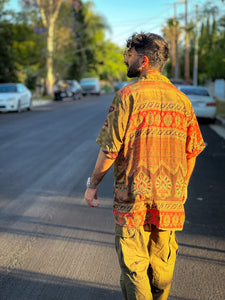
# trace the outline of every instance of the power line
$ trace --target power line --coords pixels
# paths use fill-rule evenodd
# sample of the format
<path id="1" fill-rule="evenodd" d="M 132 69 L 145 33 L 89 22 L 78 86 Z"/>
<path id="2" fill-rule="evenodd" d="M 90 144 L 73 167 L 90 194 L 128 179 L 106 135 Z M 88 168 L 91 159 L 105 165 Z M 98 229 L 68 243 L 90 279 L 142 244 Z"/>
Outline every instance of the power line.
<path id="1" fill-rule="evenodd" d="M 148 21 L 150 21 L 156 19 L 154 20 L 159 20 L 163 18 L 155 17 L 156 18 L 152 17 L 144 20 L 142 18 L 142 22 L 138 24 L 134 24 L 134 22 L 132 22 L 133 27 L 130 27 L 124 31 L 120 32 L 120 41 L 121 39 L 121 38 L 129 33 L 133 32 L 133 31 L 137 30 L 138 27 L 144 26 L 146 27 L 147 20 Z M 148 29 L 148 30 L 152 30 L 155 29 L 155 28 L 160 26 L 160 25 L 155 23 L 155 26 Z M 168 12 L 167 8 L 166 10 L 164 10 L 160 13 L 158 14 L 161 15 L 165 13 Z M 128 24 L 127 26 L 129 26 Z"/>

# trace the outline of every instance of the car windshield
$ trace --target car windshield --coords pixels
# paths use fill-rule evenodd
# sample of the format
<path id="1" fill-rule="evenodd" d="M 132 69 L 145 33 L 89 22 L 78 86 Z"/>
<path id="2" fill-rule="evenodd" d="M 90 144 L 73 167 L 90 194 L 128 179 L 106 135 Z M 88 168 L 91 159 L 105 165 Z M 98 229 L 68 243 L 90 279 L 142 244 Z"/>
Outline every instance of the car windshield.
<path id="1" fill-rule="evenodd" d="M 81 85 L 85 86 L 86 85 L 96 85 L 96 80 L 81 80 Z"/>
<path id="2" fill-rule="evenodd" d="M 207 90 L 203 88 L 201 89 L 197 88 L 193 88 L 183 87 L 180 89 L 184 94 L 189 95 L 205 96 L 210 96 Z"/>
<path id="3" fill-rule="evenodd" d="M 64 82 L 66 85 L 73 86 L 74 85 L 74 81 L 70 80 L 68 80 Z"/>
<path id="4" fill-rule="evenodd" d="M 0 85 L 0 93 L 13 93 L 17 92 L 17 88 L 16 85 Z"/>

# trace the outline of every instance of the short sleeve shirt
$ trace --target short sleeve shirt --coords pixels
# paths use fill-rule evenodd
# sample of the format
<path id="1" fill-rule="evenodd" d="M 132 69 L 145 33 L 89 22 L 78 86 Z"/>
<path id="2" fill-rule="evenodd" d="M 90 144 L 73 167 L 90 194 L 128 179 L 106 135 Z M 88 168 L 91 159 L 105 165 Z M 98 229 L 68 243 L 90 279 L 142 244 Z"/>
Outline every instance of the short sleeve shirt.
<path id="1" fill-rule="evenodd" d="M 198 123 L 190 101 L 185 95 L 174 86 L 170 82 L 166 77 L 157 73 L 143 77 L 137 82 L 129 85 L 118 91 L 109 110 L 105 123 L 97 139 L 97 143 L 108 156 L 114 158 L 114 174 L 115 178 L 114 191 L 114 221 L 122 226 L 141 226 L 147 223 L 156 225 L 159 229 L 182 230 L 185 218 L 184 207 L 184 197 L 187 187 L 187 160 L 198 155 L 205 147 Z"/>

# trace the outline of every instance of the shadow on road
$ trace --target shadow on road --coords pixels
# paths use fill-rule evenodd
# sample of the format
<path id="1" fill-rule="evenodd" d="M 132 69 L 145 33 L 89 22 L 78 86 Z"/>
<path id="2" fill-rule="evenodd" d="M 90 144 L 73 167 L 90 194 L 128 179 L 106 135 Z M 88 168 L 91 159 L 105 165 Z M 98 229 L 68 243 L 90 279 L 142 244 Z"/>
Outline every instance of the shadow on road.
<path id="1" fill-rule="evenodd" d="M 12 272 L 9 270 L 0 270 L 1 286 L 2 290 L 4 287 L 4 294 L 0 295 L 1 300 L 32 300 L 38 299 L 51 300 L 91 300 L 97 300 L 102 299 L 113 300 L 117 299 L 118 300 L 123 299 L 120 291 L 116 291 L 117 287 L 102 283 L 90 282 L 74 280 L 67 278 L 50 275 L 22 270 L 13 270 Z"/>

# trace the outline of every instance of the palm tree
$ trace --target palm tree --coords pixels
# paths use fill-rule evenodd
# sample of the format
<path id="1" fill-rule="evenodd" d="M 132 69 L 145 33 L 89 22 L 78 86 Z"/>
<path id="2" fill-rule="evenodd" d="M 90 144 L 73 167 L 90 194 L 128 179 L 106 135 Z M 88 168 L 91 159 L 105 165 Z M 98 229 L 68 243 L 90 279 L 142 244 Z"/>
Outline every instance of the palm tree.
<path id="1" fill-rule="evenodd" d="M 104 31 L 109 28 L 105 19 L 101 16 L 93 12 L 93 3 L 89 1 L 84 3 L 82 1 L 79 12 L 76 14 L 75 18 L 74 33 L 77 46 L 75 52 L 74 58 L 74 62 L 71 68 L 76 73 L 78 78 L 84 74 L 93 71 L 99 72 L 97 69 L 100 64 L 101 66 L 102 58 L 102 50 L 104 46 L 104 40 L 105 36 Z"/>
<path id="2" fill-rule="evenodd" d="M 178 76 L 178 65 L 179 61 L 178 56 L 178 46 L 180 42 L 181 35 L 183 31 L 180 23 L 176 20 L 172 19 L 168 19 L 167 22 L 166 26 L 163 27 L 163 33 L 164 37 L 167 41 L 168 42 L 171 55 L 172 67 L 172 77 L 174 78 Z"/>

